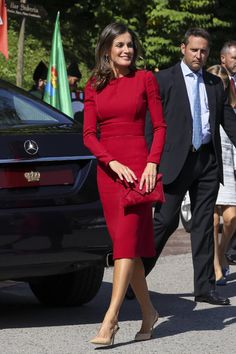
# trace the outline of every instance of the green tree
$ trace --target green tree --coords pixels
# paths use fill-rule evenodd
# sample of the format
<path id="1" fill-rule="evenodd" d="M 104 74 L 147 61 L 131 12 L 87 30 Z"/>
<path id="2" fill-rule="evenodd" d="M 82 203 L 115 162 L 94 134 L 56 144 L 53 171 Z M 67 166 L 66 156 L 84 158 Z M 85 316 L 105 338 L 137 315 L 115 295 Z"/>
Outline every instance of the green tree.
<path id="1" fill-rule="evenodd" d="M 48 60 L 48 52 L 45 48 L 42 41 L 36 38 L 31 35 L 27 35 L 25 40 L 24 59 L 24 67 L 23 86 L 27 89 L 29 89 L 33 82 L 32 76 L 35 67 L 36 67 L 40 60 Z M 4 56 L 0 53 L 0 66 L 1 78 L 9 81 L 14 84 L 16 83 L 16 78 L 17 56 L 18 36 L 19 34 L 11 25 L 8 31 L 9 55 L 9 59 L 7 62 Z"/>
<path id="2" fill-rule="evenodd" d="M 29 3 L 39 4 L 45 8 L 48 14 L 46 18 L 40 20 L 27 18 L 26 22 L 24 66 L 24 87 L 29 89 L 32 84 L 32 76 L 34 69 L 41 59 L 48 64 L 56 13 L 60 11 L 61 32 L 65 57 L 67 64 L 72 60 L 77 59 L 82 74 L 81 87 L 83 87 L 94 65 L 94 52 L 97 39 L 102 29 L 109 23 L 113 21 L 121 21 L 127 23 L 129 27 L 136 31 L 144 48 L 144 55 L 146 60 L 141 63 L 151 69 L 167 67 L 179 60 L 180 56 L 179 46 L 184 32 L 190 27 L 199 26 L 209 30 L 213 38 L 213 45 L 209 60 L 209 64 L 218 62 L 219 51 L 224 41 L 231 38 L 235 39 L 236 21 L 236 0 L 144 0 L 140 1 L 134 0 L 72 0 L 68 1 L 62 0 L 28 0 Z M 17 46 L 21 17 L 9 15 L 9 47 L 10 57 L 7 63 L 0 53 L 0 71 L 2 77 L 14 83 L 16 74 Z"/>
<path id="3" fill-rule="evenodd" d="M 181 42 L 183 35 L 188 28 L 193 27 L 201 27 L 206 29 L 213 34 L 213 49 L 211 57 L 212 61 L 218 60 L 218 54 L 215 49 L 219 47 L 216 43 L 217 37 L 221 31 L 223 33 L 226 31 L 230 32 L 233 27 L 233 21 L 232 14 L 230 15 L 229 11 L 224 11 L 223 16 L 221 11 L 225 6 L 226 1 L 210 0 L 153 0 L 152 4 L 148 5 L 146 13 L 147 19 L 147 24 L 144 44 L 146 55 L 147 65 L 151 68 L 157 67 L 162 68 L 170 65 L 179 60 L 180 54 L 179 46 Z M 229 2 L 233 4 L 233 1 L 227 1 Z"/>
<path id="4" fill-rule="evenodd" d="M 11 83 L 15 84 L 16 74 L 17 51 L 17 48 L 18 36 L 14 29 L 10 27 L 8 31 L 8 44 L 9 58 L 7 61 L 1 52 L 0 54 L 0 68 L 1 78 L 11 82 Z"/>

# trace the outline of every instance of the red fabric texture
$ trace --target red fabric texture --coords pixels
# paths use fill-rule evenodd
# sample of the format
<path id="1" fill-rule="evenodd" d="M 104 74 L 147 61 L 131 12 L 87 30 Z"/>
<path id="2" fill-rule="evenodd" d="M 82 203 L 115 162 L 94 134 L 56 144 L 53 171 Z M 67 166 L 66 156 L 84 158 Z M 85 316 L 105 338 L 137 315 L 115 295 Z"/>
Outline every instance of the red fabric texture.
<path id="1" fill-rule="evenodd" d="M 121 202 L 124 208 L 128 208 L 139 204 L 153 203 L 156 202 L 163 203 L 165 200 L 163 187 L 162 180 L 162 174 L 158 174 L 157 176 L 155 188 L 149 193 L 146 192 L 146 189 L 144 185 L 141 191 L 139 185 L 139 181 L 134 184 L 127 186 L 129 187 L 124 187 L 123 194 L 123 196 Z"/>
<path id="2" fill-rule="evenodd" d="M 152 218 L 152 203 L 135 205 L 126 212 L 122 204 L 123 187 L 117 180 L 117 176 L 108 165 L 110 161 L 116 160 L 132 169 L 137 176 L 141 175 L 148 161 L 159 164 L 165 140 L 166 125 L 163 118 L 161 101 L 157 81 L 152 73 L 144 70 L 137 70 L 124 77 L 112 80 L 103 90 L 96 92 L 89 81 L 86 86 L 85 93 L 84 136 L 84 143 L 98 159 L 97 181 L 101 200 L 108 229 L 113 242 L 113 258 L 152 257 L 155 253 Z M 150 111 L 154 134 L 152 146 L 149 153 L 144 135 L 145 119 L 147 107 Z"/>

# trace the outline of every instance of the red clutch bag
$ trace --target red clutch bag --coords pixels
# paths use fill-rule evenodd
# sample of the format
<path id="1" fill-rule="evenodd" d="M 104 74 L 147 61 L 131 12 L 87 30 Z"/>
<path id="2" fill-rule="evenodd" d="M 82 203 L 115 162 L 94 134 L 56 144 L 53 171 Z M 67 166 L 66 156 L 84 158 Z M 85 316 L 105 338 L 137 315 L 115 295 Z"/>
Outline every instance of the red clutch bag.
<path id="1" fill-rule="evenodd" d="M 156 180 L 156 184 L 154 189 L 149 193 L 148 194 L 145 190 L 145 186 L 144 185 L 142 190 L 139 189 L 139 183 L 134 184 L 136 185 L 131 184 L 123 190 L 122 203 L 122 204 L 124 208 L 140 204 L 149 203 L 154 203 L 156 202 L 163 203 L 165 200 L 162 181 L 162 174 L 158 174 Z"/>

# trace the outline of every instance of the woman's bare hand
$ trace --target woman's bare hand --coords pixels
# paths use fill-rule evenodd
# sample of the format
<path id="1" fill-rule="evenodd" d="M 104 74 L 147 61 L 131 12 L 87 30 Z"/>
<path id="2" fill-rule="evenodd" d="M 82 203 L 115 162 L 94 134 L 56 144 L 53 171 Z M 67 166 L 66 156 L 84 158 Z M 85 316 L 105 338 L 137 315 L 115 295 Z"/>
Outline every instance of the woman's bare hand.
<path id="1" fill-rule="evenodd" d="M 120 180 L 126 179 L 125 180 L 129 183 L 134 183 L 134 180 L 137 180 L 137 178 L 135 174 L 129 167 L 122 164 L 115 160 L 111 161 L 109 163 L 110 168 L 119 176 Z"/>
<path id="2" fill-rule="evenodd" d="M 141 177 L 140 184 L 140 189 L 141 191 L 145 183 L 147 193 L 151 192 L 154 188 L 156 183 L 157 169 L 157 165 L 158 164 L 149 162 L 147 164 Z"/>

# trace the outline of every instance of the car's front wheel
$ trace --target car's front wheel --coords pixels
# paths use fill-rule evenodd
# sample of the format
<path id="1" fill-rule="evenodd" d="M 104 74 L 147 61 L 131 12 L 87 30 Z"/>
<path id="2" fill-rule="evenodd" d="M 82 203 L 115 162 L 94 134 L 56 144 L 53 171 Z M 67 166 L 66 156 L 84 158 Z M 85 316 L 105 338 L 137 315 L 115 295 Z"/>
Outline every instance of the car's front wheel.
<path id="1" fill-rule="evenodd" d="M 78 306 L 88 302 L 94 298 L 98 291 L 101 285 L 103 277 L 104 271 L 104 267 L 101 263 L 101 265 L 94 265 L 84 268 L 82 268 L 75 272 L 71 273 L 48 276 L 37 278 L 29 282 L 30 287 L 34 294 L 42 304 L 46 305 L 69 306 Z"/>
<path id="2" fill-rule="evenodd" d="M 190 200 L 188 192 L 187 192 L 182 202 L 180 212 L 180 216 L 182 224 L 186 232 L 190 232 L 191 230 L 192 218 L 191 211 L 191 207 Z"/>

